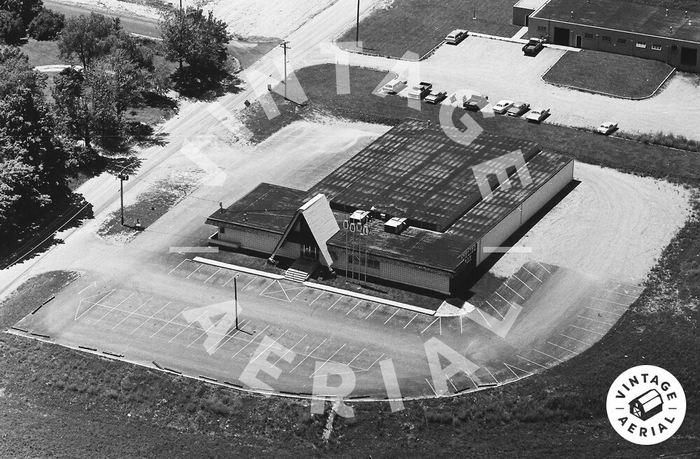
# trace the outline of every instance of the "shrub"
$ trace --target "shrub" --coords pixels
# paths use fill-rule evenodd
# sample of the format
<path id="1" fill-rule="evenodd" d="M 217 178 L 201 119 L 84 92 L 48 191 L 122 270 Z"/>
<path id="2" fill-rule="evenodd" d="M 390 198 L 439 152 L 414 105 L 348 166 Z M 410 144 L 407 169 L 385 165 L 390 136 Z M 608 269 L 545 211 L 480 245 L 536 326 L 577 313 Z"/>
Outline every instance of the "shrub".
<path id="1" fill-rule="evenodd" d="M 63 29 L 65 24 L 65 15 L 45 9 L 42 9 L 38 15 L 29 23 L 28 32 L 29 36 L 37 40 L 41 41 L 54 40 Z"/>
<path id="2" fill-rule="evenodd" d="M 0 10 L 0 40 L 5 42 L 7 44 L 14 45 L 19 44 L 25 32 L 24 25 L 20 16 L 14 13 L 8 11 Z"/>

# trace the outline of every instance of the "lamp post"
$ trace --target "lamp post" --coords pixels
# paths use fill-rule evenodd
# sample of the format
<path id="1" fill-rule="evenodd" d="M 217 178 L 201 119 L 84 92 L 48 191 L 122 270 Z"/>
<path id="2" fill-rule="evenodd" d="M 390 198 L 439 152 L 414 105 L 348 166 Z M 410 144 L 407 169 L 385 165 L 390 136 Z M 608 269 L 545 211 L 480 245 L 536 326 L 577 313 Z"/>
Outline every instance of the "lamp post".
<path id="1" fill-rule="evenodd" d="M 286 100 L 287 98 L 287 50 L 290 49 L 288 41 L 285 41 L 279 45 L 282 47 L 284 51 L 284 96 Z"/>
<path id="2" fill-rule="evenodd" d="M 357 3 L 356 25 L 356 44 L 359 48 L 359 29 L 360 9 L 360 0 L 358 0 Z"/>
<path id="3" fill-rule="evenodd" d="M 121 173 L 117 176 L 120 180 L 120 201 L 121 207 L 120 205 L 121 211 L 121 225 L 124 226 L 124 201 L 123 197 L 124 187 L 124 181 L 128 181 L 129 177 L 128 175 Z"/>

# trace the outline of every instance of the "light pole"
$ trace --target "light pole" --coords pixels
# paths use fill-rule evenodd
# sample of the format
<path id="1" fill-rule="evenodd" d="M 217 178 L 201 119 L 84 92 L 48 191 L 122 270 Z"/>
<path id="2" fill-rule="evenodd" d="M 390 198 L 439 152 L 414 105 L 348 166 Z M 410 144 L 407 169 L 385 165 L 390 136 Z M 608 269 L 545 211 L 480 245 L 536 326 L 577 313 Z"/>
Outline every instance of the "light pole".
<path id="1" fill-rule="evenodd" d="M 290 49 L 288 41 L 285 41 L 279 45 L 282 47 L 284 51 L 284 96 L 286 100 L 287 98 L 287 50 Z"/>
<path id="2" fill-rule="evenodd" d="M 121 215 L 121 225 L 124 226 L 124 201 L 123 197 L 124 187 L 124 181 L 128 181 L 129 177 L 128 175 L 121 173 L 117 176 L 120 180 L 120 193 Z"/>
<path id="3" fill-rule="evenodd" d="M 360 0 L 358 0 L 357 2 L 357 6 L 356 25 L 356 46 L 360 47 L 359 46 L 359 30 L 360 10 Z"/>
<path id="4" fill-rule="evenodd" d="M 234 295 L 235 317 L 235 330 L 239 330 L 238 310 L 238 306 L 237 285 L 237 279 L 238 275 L 237 274 L 234 278 Z"/>

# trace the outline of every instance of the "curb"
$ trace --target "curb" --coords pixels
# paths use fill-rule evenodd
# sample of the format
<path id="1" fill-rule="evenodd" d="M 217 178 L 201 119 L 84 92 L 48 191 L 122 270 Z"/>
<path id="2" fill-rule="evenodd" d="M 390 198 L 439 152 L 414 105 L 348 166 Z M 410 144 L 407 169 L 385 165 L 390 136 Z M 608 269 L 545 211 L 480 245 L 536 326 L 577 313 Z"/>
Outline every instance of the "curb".
<path id="1" fill-rule="evenodd" d="M 271 279 L 280 280 L 284 279 L 284 276 L 270 273 L 250 268 L 242 267 L 240 266 L 203 258 L 198 256 L 193 259 L 193 261 L 208 265 L 226 269 L 233 270 L 250 274 L 269 278 Z"/>

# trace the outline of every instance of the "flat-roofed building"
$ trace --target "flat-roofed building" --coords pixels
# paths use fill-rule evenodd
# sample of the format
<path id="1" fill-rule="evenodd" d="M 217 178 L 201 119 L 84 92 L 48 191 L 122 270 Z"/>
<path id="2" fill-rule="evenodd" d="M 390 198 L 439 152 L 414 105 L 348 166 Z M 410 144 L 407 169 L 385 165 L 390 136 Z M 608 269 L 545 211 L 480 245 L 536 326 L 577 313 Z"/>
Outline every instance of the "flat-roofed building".
<path id="1" fill-rule="evenodd" d="M 206 221 L 219 229 L 212 239 L 213 244 L 256 252 L 271 258 L 309 258 L 328 268 L 384 282 L 399 284 L 448 295 L 457 290 L 466 277 L 573 180 L 573 159 L 544 151 L 535 143 L 484 133 L 468 146 L 454 142 L 438 127 L 426 121 L 408 120 L 389 131 L 326 177 L 308 191 L 304 191 L 263 183 L 228 208 L 217 210 Z"/>
<path id="2" fill-rule="evenodd" d="M 681 70 L 696 72 L 700 71 L 698 56 L 700 48 L 700 12 L 670 9 L 624 1 L 610 0 L 551 0 L 530 15 L 529 23 L 529 35 L 535 37 L 549 37 L 549 41 L 555 44 L 593 50 L 623 54 L 662 61 Z"/>

